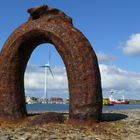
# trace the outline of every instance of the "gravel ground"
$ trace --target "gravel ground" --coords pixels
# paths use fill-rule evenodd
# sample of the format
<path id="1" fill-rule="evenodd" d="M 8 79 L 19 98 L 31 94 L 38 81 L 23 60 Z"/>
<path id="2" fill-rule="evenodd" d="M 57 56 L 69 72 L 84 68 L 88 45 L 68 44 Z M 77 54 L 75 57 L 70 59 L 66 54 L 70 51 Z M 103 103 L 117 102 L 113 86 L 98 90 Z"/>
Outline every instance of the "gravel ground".
<path id="1" fill-rule="evenodd" d="M 56 119 L 56 123 L 54 119 L 53 121 L 55 122 L 48 123 L 44 123 L 44 121 L 45 120 L 41 121 L 41 115 L 31 115 L 27 118 L 23 120 L 16 121 L 16 123 L 11 121 L 12 122 L 8 122 L 0 120 L 0 140 L 140 140 L 140 110 L 123 110 L 118 111 L 114 110 L 116 111 L 105 111 L 103 114 L 103 121 L 99 123 L 95 124 L 91 126 L 80 126 L 72 125 L 68 124 L 66 120 L 63 123 L 59 115 L 59 119 Z M 63 116 L 68 117 L 68 113 Z M 49 119 L 42 116 L 43 119 Z M 34 123 L 36 121 L 39 123 Z"/>

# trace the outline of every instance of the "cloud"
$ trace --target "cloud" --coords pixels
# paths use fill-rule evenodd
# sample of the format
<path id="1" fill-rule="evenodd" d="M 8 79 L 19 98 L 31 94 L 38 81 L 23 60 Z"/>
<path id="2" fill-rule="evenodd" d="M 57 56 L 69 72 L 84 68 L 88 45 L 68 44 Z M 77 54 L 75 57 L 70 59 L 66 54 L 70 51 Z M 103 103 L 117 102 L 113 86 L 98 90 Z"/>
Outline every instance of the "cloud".
<path id="1" fill-rule="evenodd" d="M 27 88 L 34 89 L 40 89 L 44 88 L 45 73 L 44 68 L 43 68 L 36 66 L 29 65 L 27 68 L 25 75 L 25 85 Z M 68 88 L 67 85 L 67 77 L 65 68 L 55 67 L 53 67 L 52 70 L 54 74 L 54 78 L 55 76 L 54 80 L 52 76 L 48 71 L 47 80 L 47 88 L 50 89 L 64 89 Z"/>
<path id="2" fill-rule="evenodd" d="M 140 73 L 127 71 L 120 68 L 116 66 L 100 64 L 99 67 L 100 67 L 101 77 L 102 81 L 103 95 L 107 97 L 110 95 L 110 92 L 112 89 L 117 97 L 120 98 L 122 94 L 125 95 L 126 98 L 139 98 L 140 100 L 140 92 L 139 94 L 140 88 Z M 26 94 L 33 96 L 41 97 L 45 97 L 44 90 L 44 69 L 40 68 L 36 66 L 29 65 L 27 68 L 25 76 L 25 84 Z M 68 91 L 68 84 L 66 72 L 65 68 L 61 67 L 55 67 L 51 69 L 53 70 L 55 77 L 55 79 L 54 80 L 50 74 L 47 77 L 47 93 L 48 97 L 62 97 L 66 98 L 69 96 Z"/>
<path id="3" fill-rule="evenodd" d="M 102 80 L 102 85 L 103 91 L 107 97 L 108 96 L 109 96 L 110 91 L 113 90 L 114 90 L 116 94 L 117 92 L 120 97 L 122 94 L 126 96 L 126 98 L 134 98 L 136 99 L 137 97 L 140 98 L 140 92 L 139 94 L 140 86 L 140 73 L 132 72 L 124 70 L 115 66 L 107 65 L 100 65 L 101 76 Z"/>
<path id="4" fill-rule="evenodd" d="M 132 72 L 127 71 L 119 68 L 115 66 L 107 65 L 100 65 L 100 69 L 102 78 L 102 84 L 103 88 L 107 89 L 111 89 L 112 88 L 117 90 L 125 88 L 124 89 L 130 90 L 138 88 L 139 90 L 140 84 L 140 73 Z M 129 77 L 129 81 L 128 79 Z"/>
<path id="5" fill-rule="evenodd" d="M 44 68 L 43 68 L 36 66 L 28 65 L 26 70 L 25 77 L 24 79 L 25 83 L 26 94 L 34 96 L 38 96 L 45 97 L 44 90 L 45 85 L 44 72 L 45 74 Z M 54 74 L 55 79 L 54 80 L 50 73 L 48 73 L 47 78 L 47 88 L 48 96 L 55 96 L 62 95 L 62 93 L 65 97 L 68 96 L 68 82 L 65 68 L 59 67 L 53 67 L 52 70 Z M 67 93 L 67 95 L 63 94 L 66 93 Z M 52 95 L 49 94 L 53 93 L 52 94 Z"/>
<path id="6" fill-rule="evenodd" d="M 105 62 L 109 62 L 115 59 L 115 56 L 106 54 L 107 53 L 100 52 L 98 53 L 97 54 L 98 59 L 101 63 L 101 61 Z"/>
<path id="7" fill-rule="evenodd" d="M 123 52 L 126 54 L 134 56 L 140 56 L 140 33 L 136 33 L 138 34 L 132 34 L 129 38 L 123 45 Z"/>

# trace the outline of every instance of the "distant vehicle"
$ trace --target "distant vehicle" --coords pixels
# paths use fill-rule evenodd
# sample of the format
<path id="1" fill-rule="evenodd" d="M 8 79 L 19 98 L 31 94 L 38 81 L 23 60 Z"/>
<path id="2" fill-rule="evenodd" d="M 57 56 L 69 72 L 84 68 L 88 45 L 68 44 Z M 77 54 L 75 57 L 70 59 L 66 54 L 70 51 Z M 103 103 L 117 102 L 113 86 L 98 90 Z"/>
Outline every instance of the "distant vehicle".
<path id="1" fill-rule="evenodd" d="M 66 99 L 66 104 L 69 104 L 69 98 Z"/>
<path id="2" fill-rule="evenodd" d="M 111 106 L 114 105 L 110 102 L 109 98 L 103 98 L 103 105 Z"/>

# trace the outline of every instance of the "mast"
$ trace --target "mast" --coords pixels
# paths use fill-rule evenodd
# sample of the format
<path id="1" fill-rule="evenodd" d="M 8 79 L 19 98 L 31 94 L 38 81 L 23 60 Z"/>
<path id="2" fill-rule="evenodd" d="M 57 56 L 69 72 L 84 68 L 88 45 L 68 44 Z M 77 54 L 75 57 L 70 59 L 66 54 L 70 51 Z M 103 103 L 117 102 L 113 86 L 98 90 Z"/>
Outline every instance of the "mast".
<path id="1" fill-rule="evenodd" d="M 45 94 L 45 99 L 47 99 L 47 84 L 46 86 L 47 82 L 47 67 L 45 67 L 45 83 L 44 88 L 45 86 L 44 90 Z"/>

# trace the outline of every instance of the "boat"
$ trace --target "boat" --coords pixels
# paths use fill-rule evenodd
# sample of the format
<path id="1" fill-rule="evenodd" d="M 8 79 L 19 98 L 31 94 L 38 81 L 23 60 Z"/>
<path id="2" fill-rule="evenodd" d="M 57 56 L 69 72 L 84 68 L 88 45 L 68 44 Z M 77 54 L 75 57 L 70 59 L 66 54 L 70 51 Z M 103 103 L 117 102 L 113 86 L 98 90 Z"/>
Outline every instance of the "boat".
<path id="1" fill-rule="evenodd" d="M 113 104 L 129 104 L 129 101 L 125 100 L 117 99 L 119 100 L 110 101 L 112 105 Z"/>
<path id="2" fill-rule="evenodd" d="M 123 98 L 125 97 L 123 96 L 122 95 L 122 99 L 114 99 L 112 95 L 112 93 L 109 99 L 111 104 L 129 104 L 129 101 Z"/>

